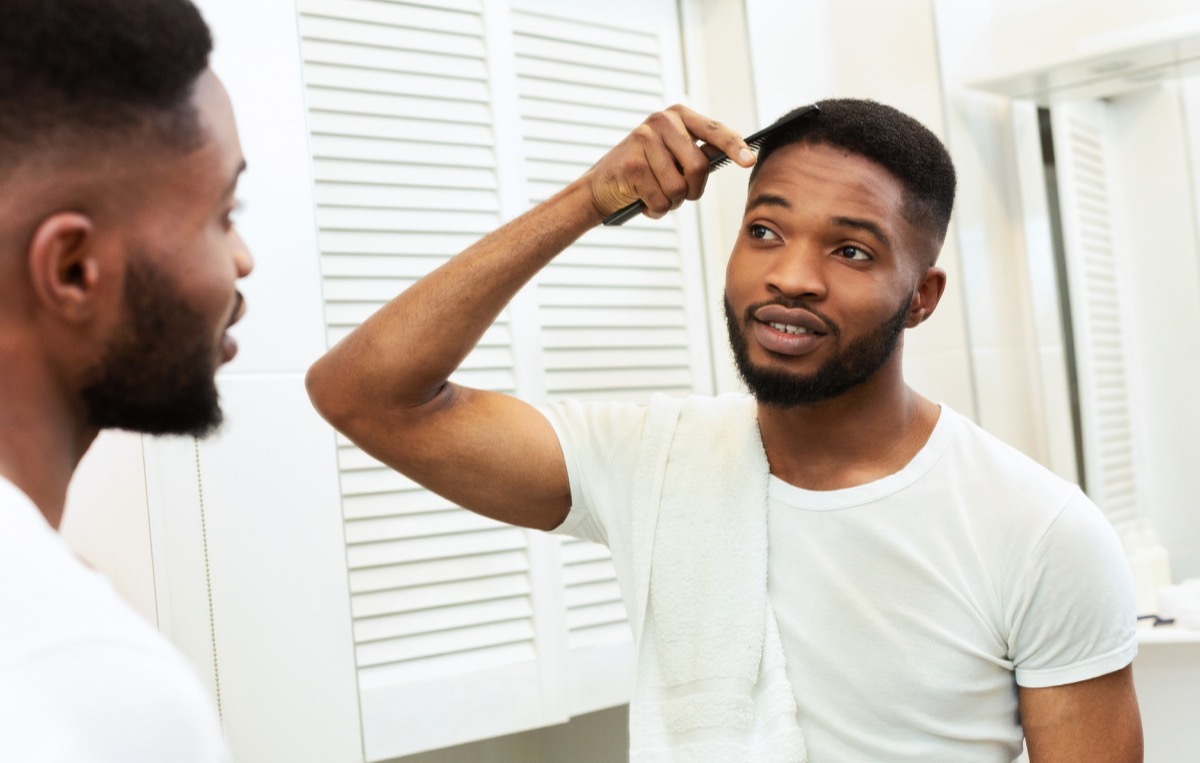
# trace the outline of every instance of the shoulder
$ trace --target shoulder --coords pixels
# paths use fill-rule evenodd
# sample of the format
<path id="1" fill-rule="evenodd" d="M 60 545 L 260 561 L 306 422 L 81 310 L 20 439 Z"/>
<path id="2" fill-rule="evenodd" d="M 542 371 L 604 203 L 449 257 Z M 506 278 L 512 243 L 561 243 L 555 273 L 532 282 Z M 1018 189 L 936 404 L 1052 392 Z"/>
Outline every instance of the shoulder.
<path id="1" fill-rule="evenodd" d="M 1099 535 L 1112 535 L 1112 529 L 1104 516 L 1076 485 L 1052 472 L 1023 453 L 985 431 L 970 420 L 944 407 L 942 415 L 948 415 L 951 433 L 943 454 L 925 486 L 928 498 L 953 506 L 964 530 L 969 533 L 994 574 L 1007 581 L 1022 577 L 1030 556 L 1053 535 L 1059 544 L 1067 546 L 1087 546 Z"/>
<path id="2" fill-rule="evenodd" d="M 949 416 L 953 434 L 946 454 L 947 462 L 960 477 L 982 491 L 981 496 L 1006 500 L 1012 504 L 1048 511 L 1058 512 L 1079 491 L 1076 485 L 1054 473 L 1027 455 L 991 434 L 963 415 L 943 406 L 943 415 Z"/>

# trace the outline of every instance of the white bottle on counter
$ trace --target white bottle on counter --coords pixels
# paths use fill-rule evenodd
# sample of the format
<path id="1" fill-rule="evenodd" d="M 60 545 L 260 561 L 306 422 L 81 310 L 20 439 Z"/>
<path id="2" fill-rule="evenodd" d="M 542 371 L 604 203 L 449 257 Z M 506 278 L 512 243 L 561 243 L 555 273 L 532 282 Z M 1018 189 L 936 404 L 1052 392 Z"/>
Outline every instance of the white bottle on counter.
<path id="1" fill-rule="evenodd" d="M 1121 537 L 1131 569 L 1135 586 L 1136 608 L 1138 616 L 1159 614 L 1158 590 L 1171 584 L 1168 551 L 1159 543 L 1156 533 L 1147 520 L 1142 519 L 1122 532 Z"/>

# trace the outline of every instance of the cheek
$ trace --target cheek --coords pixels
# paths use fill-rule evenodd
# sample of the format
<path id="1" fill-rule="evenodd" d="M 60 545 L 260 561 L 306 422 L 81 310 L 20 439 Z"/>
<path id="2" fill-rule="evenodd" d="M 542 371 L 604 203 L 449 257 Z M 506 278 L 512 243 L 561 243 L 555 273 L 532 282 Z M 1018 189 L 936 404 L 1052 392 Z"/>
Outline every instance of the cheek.
<path id="1" fill-rule="evenodd" d="M 756 259 L 741 252 L 736 247 L 728 260 L 725 277 L 726 291 L 732 301 L 737 302 L 737 297 L 742 296 L 752 291 L 756 283 L 761 283 L 764 274 L 759 272 L 756 266 Z"/>
<path id="2" fill-rule="evenodd" d="M 231 308 L 234 299 L 236 274 L 232 256 L 225 241 L 210 239 L 200 251 L 194 251 L 193 266 L 187 276 L 183 286 L 196 308 L 213 320 L 223 319 Z"/>

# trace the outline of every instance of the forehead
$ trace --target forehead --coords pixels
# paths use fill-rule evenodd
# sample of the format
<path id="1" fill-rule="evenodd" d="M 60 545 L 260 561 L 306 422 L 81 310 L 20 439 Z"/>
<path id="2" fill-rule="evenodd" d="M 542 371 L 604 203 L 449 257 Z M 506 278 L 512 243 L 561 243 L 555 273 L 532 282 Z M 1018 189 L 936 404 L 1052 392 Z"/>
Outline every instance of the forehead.
<path id="1" fill-rule="evenodd" d="M 198 221 L 210 217 L 234 187 L 234 183 L 243 165 L 243 157 L 230 100 L 220 81 L 209 69 L 196 82 L 191 100 L 200 128 L 200 141 L 194 149 L 186 151 L 168 149 L 157 162 L 151 157 L 142 167 L 141 187 L 153 190 L 143 211 L 160 222 L 175 216 Z M 131 164 L 131 169 L 136 170 L 136 164 Z"/>
<path id="2" fill-rule="evenodd" d="M 186 157 L 185 163 L 191 171 L 221 183 L 229 183 L 239 170 L 243 161 L 242 152 L 230 99 L 223 85 L 211 70 L 207 70 L 197 81 L 192 99 L 202 131 L 202 143 L 198 150 Z"/>
<path id="3" fill-rule="evenodd" d="M 899 234 L 907 229 L 908 224 L 903 214 L 905 195 L 900 181 L 880 165 L 860 155 L 825 144 L 796 143 L 780 148 L 768 157 L 749 186 L 747 204 L 751 204 L 762 195 L 778 196 L 788 201 L 792 208 L 840 216 L 867 217 Z"/>
<path id="4" fill-rule="evenodd" d="M 211 70 L 206 70 L 197 80 L 192 99 L 193 104 L 197 110 L 205 138 L 205 146 L 226 157 L 236 156 L 235 165 L 241 161 L 241 147 L 237 132 L 231 101 L 222 83 Z"/>

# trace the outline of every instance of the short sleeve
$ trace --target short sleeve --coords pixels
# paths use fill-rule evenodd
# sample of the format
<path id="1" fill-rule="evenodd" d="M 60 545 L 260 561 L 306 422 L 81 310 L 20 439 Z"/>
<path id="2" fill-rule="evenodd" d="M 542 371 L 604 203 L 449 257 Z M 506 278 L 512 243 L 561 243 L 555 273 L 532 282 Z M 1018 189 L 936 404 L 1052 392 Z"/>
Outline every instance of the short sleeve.
<path id="1" fill-rule="evenodd" d="M 169 760 L 181 763 L 227 763 L 230 759 L 211 699 L 183 660 L 119 643 L 82 643 L 54 648 L 20 660 L 0 671 L 0 759 L 71 763 L 156 763 Z"/>
<path id="2" fill-rule="evenodd" d="M 631 403 L 583 403 L 576 401 L 560 401 L 541 409 L 557 435 L 569 475 L 572 505 L 566 520 L 552 532 L 610 545 L 610 531 L 615 523 L 621 522 L 621 512 L 627 512 L 632 463 L 645 419 L 645 408 Z"/>
<path id="3" fill-rule="evenodd" d="M 1017 685 L 1032 688 L 1055 686 L 1082 681 L 1116 671 L 1131 663 L 1137 651 L 1135 598 L 1131 573 L 1116 533 L 1098 508 L 1077 489 L 1033 550 L 1007 611 L 1009 630 L 1009 657 L 1013 661 Z"/>

